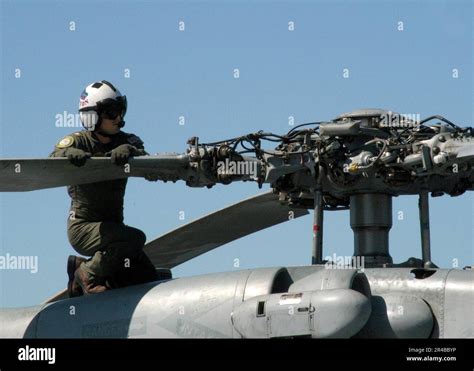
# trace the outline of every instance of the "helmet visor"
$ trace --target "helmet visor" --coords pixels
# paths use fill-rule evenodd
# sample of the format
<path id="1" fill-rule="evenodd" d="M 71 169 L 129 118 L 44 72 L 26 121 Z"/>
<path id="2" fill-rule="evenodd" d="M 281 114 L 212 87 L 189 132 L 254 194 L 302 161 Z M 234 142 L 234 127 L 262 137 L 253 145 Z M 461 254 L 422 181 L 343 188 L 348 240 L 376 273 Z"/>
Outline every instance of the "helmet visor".
<path id="1" fill-rule="evenodd" d="M 113 119 L 117 118 L 120 114 L 122 118 L 125 116 L 127 108 L 127 101 L 125 96 L 121 96 L 114 99 L 108 99 L 104 101 L 97 104 L 97 110 L 100 115 L 105 118 L 113 120 Z"/>

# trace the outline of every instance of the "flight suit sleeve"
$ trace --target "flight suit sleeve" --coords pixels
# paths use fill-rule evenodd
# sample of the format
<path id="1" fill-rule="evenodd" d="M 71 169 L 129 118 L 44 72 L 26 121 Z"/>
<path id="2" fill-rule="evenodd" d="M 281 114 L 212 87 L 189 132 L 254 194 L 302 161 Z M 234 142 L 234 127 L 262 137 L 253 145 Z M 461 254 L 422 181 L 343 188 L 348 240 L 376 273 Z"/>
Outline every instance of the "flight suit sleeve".
<path id="1" fill-rule="evenodd" d="M 71 148 L 75 148 L 85 150 L 81 140 L 80 135 L 75 134 L 68 135 L 63 138 L 55 145 L 54 150 L 50 153 L 49 157 L 67 157 L 67 151 Z"/>
<path id="2" fill-rule="evenodd" d="M 132 145 L 138 149 L 139 149 L 143 150 L 144 154 L 142 155 L 149 155 L 149 153 L 145 150 L 144 146 L 144 142 L 137 136 L 133 134 L 128 134 L 127 139 L 128 144 Z M 144 178 L 149 181 L 151 181 L 155 182 L 160 179 L 158 178 L 160 177 L 155 174 L 146 174 Z"/>
<path id="3" fill-rule="evenodd" d="M 149 155 L 149 154 L 145 149 L 143 140 L 141 140 L 141 138 L 133 134 L 127 134 L 127 143 L 135 147 L 144 151 L 144 155 Z"/>

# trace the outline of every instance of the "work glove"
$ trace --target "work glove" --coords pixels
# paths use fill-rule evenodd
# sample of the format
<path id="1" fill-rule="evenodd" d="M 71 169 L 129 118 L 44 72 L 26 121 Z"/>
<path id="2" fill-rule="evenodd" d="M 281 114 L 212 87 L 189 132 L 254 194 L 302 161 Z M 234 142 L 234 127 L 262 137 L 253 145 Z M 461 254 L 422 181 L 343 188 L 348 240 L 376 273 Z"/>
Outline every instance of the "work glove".
<path id="1" fill-rule="evenodd" d="M 119 166 L 122 166 L 127 163 L 130 157 L 137 156 L 145 155 L 147 153 L 143 150 L 135 147 L 129 144 L 124 144 L 119 146 L 111 151 L 104 154 L 111 157 L 111 162 Z"/>
<path id="2" fill-rule="evenodd" d="M 65 150 L 64 154 L 72 164 L 78 167 L 80 167 L 84 165 L 87 159 L 91 157 L 91 154 L 86 152 L 81 149 L 80 149 L 72 147 Z"/>

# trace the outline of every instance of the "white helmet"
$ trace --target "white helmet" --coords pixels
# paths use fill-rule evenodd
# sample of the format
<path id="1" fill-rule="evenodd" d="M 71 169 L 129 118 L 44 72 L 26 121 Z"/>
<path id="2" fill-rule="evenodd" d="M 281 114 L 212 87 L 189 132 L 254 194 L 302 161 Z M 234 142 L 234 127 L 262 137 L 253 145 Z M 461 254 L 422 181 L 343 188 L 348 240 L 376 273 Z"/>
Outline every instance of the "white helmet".
<path id="1" fill-rule="evenodd" d="M 105 114 L 106 118 L 115 119 L 120 113 L 123 120 L 126 113 L 127 107 L 127 103 L 126 96 L 122 96 L 119 90 L 114 87 L 111 83 L 103 79 L 102 81 L 93 83 L 87 86 L 81 94 L 79 105 L 79 112 L 82 125 L 88 130 L 92 131 L 99 127 L 101 123 L 101 114 Z M 126 124 L 122 119 L 121 128 Z"/>

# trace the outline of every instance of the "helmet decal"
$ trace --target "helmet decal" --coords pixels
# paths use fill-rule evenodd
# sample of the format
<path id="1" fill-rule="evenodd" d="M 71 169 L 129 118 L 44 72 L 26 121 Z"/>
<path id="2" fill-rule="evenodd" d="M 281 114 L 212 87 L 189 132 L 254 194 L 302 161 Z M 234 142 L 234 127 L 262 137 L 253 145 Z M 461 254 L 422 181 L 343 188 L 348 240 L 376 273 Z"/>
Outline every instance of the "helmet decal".
<path id="1" fill-rule="evenodd" d="M 80 109 L 88 104 L 88 94 L 85 88 L 81 94 L 80 99 Z"/>

